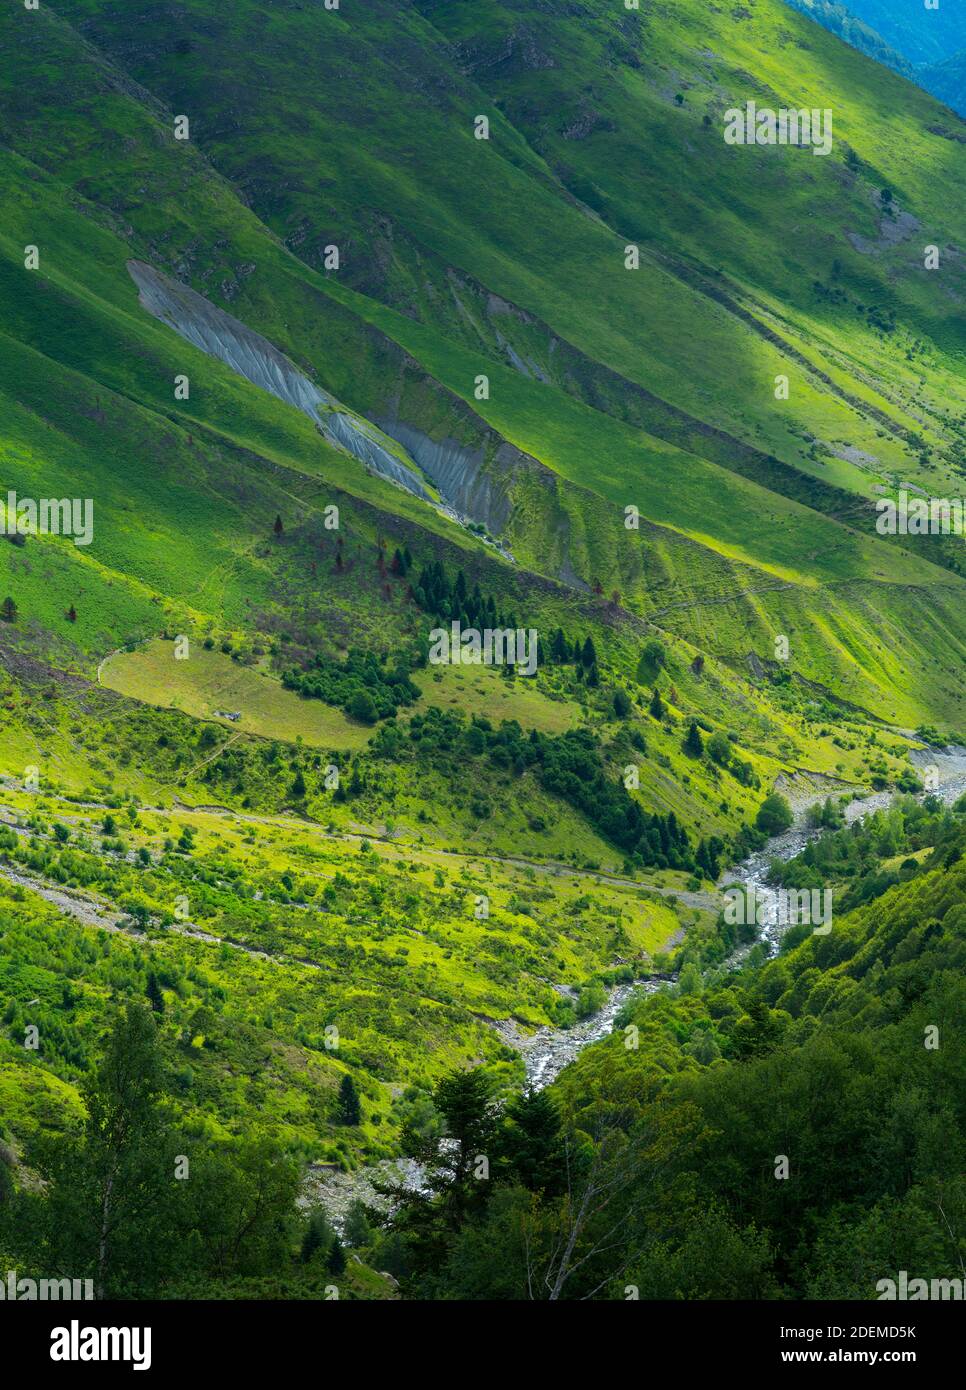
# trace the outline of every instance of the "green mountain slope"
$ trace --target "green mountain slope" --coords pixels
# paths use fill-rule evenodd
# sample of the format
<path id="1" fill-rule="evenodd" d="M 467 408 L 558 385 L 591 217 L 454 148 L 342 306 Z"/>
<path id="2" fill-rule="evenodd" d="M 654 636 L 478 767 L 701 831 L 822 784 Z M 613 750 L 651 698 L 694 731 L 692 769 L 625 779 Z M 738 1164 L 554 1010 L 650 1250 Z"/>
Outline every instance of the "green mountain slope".
<path id="1" fill-rule="evenodd" d="M 768 174 L 787 182 L 788 161 L 724 146 L 716 127 L 725 97 L 686 98 L 680 107 L 657 84 L 657 75 L 709 63 L 687 12 L 662 28 L 662 61 L 644 59 L 647 17 L 617 20 L 597 6 L 554 20 L 533 50 L 513 8 L 384 11 L 378 5 L 352 16 L 238 6 L 229 18 L 146 6 L 124 18 L 95 4 L 66 4 L 54 15 L 5 19 L 23 82 L 4 110 L 9 143 L 56 178 L 59 196 L 125 242 L 126 256 L 191 279 L 197 290 L 280 350 L 324 390 L 403 442 L 399 457 L 453 508 L 494 531 L 530 569 L 620 593 L 625 606 L 666 617 L 685 634 L 717 632 L 722 659 L 737 660 L 795 624 L 813 584 L 841 583 L 850 595 L 835 626 L 856 629 L 855 580 L 871 581 L 870 602 L 904 627 L 917 594 L 956 610 L 956 582 L 900 556 L 871 532 L 873 492 L 917 479 L 945 496 L 958 474 L 955 295 L 955 262 L 937 277 L 910 271 L 912 217 L 925 218 L 932 236 L 956 208 L 940 209 L 922 166 L 958 159 L 957 144 L 927 131 L 928 104 L 900 84 L 903 122 L 917 157 L 892 177 L 902 211 L 876 211 L 876 168 L 885 152 L 873 111 L 871 71 L 819 32 L 773 6 L 720 34 L 721 72 L 739 101 L 746 46 L 799 29 L 792 101 L 812 99 L 824 64 L 839 64 L 849 102 L 837 127 L 859 153 L 858 171 L 811 157 L 796 184 L 827 223 L 825 242 L 790 238 L 769 222 L 790 211 Z M 856 672 L 820 620 L 799 652 L 808 677 L 841 686 L 886 718 L 916 723 L 918 693 L 945 688 L 915 678 L 931 658 L 916 651 L 895 702 L 864 658 Z M 138 317 L 117 245 L 74 260 L 71 273 L 98 283 L 128 320 Z M 559 82 L 589 92 L 601 63 L 606 74 L 592 123 L 578 140 L 561 114 Z M 334 96 L 340 63 L 368 76 L 354 103 Z M 645 547 L 623 529 L 628 504 L 661 529 Z M 146 373 L 136 395 L 163 400 L 178 368 Z M 201 426 L 214 398 L 196 393 L 173 411 Z M 956 573 L 959 550 L 940 541 L 916 548 Z M 592 173 L 607 196 L 591 208 L 570 185 Z M 518 58 L 492 64 L 486 45 L 502 33 Z M 323 245 L 338 245 L 343 270 L 320 277 Z M 239 81 L 254 49 L 272 83 Z M 624 271 L 626 238 L 640 240 L 644 269 Z M 473 140 L 474 111 L 492 113 L 492 140 Z M 177 142 L 171 116 L 189 110 L 193 139 Z M 784 369 L 791 377 L 791 401 L 776 403 L 772 382 Z M 41 271 L 62 272 L 51 218 L 50 247 Z M 234 414 L 233 441 L 265 450 Z M 475 400 L 474 381 L 483 370 L 492 380 L 490 400 Z M 944 699 L 932 716 L 955 722 L 959 711 Z M 28 214 L 9 248 L 34 236 Z M 281 61 L 292 50 L 311 54 L 300 66 Z M 628 186 L 626 170 L 645 171 L 640 186 Z M 726 272 L 712 247 L 730 246 Z M 681 157 L 695 176 L 680 187 Z M 191 354 L 171 342 L 184 371 Z M 253 24 L 271 31 L 256 47 Z"/>
<path id="2" fill-rule="evenodd" d="M 966 271 L 957 238 L 966 208 L 966 131 L 949 110 L 778 0 L 751 0 L 727 12 L 701 3 L 515 2 L 212 0 L 58 0 L 0 10 L 0 499 L 9 533 L 0 537 L 0 1258 L 89 1270 L 112 1292 L 266 1291 L 249 1282 L 298 1261 L 312 1297 L 338 1251 L 294 1204 L 306 1164 L 347 1172 L 439 1136 L 433 1089 L 451 1073 L 484 1064 L 501 1101 L 525 1082 L 518 1029 L 566 1030 L 593 1017 L 610 990 L 722 958 L 716 883 L 723 869 L 766 843 L 756 816 L 774 786 L 801 805 L 819 795 L 919 787 L 910 754 L 966 732 L 966 559 L 961 536 L 878 535 L 875 502 L 889 496 L 961 497 L 966 473 Z M 719 1152 L 706 1160 L 716 1222 L 752 1163 L 747 1114 L 770 1109 L 776 1060 L 735 1070 L 747 999 L 787 1013 L 812 1085 L 826 1063 L 812 1032 L 826 1007 L 836 1030 L 830 1072 L 898 1084 L 882 1049 L 950 995 L 922 990 L 889 926 L 941 898 L 943 929 L 922 948 L 937 976 L 955 968 L 960 874 L 952 857 L 857 911 L 828 947 L 808 942 L 708 994 L 686 987 L 632 1013 L 661 1046 L 622 1062 L 615 1040 L 589 1052 L 556 1093 L 574 1124 L 653 1087 L 647 1064 L 676 1079 L 682 1111 L 725 1119 L 744 1147 L 738 1178 Z M 86 1196 L 97 1189 L 99 1059 L 131 1045 L 159 1081 L 140 1118 L 190 1147 L 211 1201 L 161 1203 L 156 1268 L 93 1256 Z M 819 1288 L 811 1259 L 765 1199 L 720 1226 L 764 1296 Z M 746 103 L 832 110 L 831 152 L 726 144 L 726 111 Z M 430 629 L 453 622 L 536 634 L 534 674 L 430 662 Z M 91 541 L 12 531 L 9 496 L 92 502 Z M 263 1178 L 278 1198 L 258 1247 L 223 1259 L 215 1208 L 240 1214 Z M 349 1279 L 352 1297 L 386 1297 L 394 1256 L 376 1243 Z M 843 1043 L 855 1006 L 884 1012 L 876 1037 Z M 923 1196 L 896 1183 L 870 1187 L 872 1202 Z M 751 1225 L 772 1230 L 781 1258 L 765 1259 Z M 694 1192 L 695 1173 L 681 1160 L 674 1190 Z"/>
<path id="3" fill-rule="evenodd" d="M 938 63 L 927 66 L 920 71 L 919 77 L 920 83 L 935 96 L 961 115 L 966 111 L 966 50 Z"/>
<path id="4" fill-rule="evenodd" d="M 851 10 L 836 0 L 786 0 L 795 8 L 822 25 L 854 48 L 908 78 L 915 80 L 913 60 L 902 56 L 902 52 L 892 46 L 873 28 L 861 19 Z"/>
<path id="5" fill-rule="evenodd" d="M 896 49 L 914 63 L 934 63 L 947 58 L 966 47 L 966 18 L 959 7 L 952 5 L 930 9 L 906 6 L 901 0 L 849 0 L 848 9 L 884 37 Z"/>
<path id="6" fill-rule="evenodd" d="M 950 6 L 917 14 L 904 5 L 884 3 L 880 0 L 854 0 L 847 6 L 828 0 L 787 0 L 796 8 L 861 52 L 908 78 L 962 116 L 966 113 L 966 24 L 960 11 Z M 884 27 L 881 34 L 864 20 Z M 889 41 L 882 37 L 882 33 L 889 33 Z"/>

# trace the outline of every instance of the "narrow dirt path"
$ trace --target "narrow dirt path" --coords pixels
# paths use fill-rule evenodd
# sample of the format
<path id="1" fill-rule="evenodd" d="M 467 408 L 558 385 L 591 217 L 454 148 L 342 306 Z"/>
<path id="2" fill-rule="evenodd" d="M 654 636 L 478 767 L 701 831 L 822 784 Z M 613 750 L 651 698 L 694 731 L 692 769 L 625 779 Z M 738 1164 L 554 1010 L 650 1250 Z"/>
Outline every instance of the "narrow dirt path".
<path id="1" fill-rule="evenodd" d="M 67 888 L 45 879 L 25 874 L 0 859 L 0 875 L 12 884 L 34 892 L 83 925 L 123 935 L 146 944 L 150 943 L 150 938 L 137 928 L 124 926 L 125 915 L 114 910 L 103 900 L 75 888 Z M 231 939 L 217 936 L 188 921 L 167 925 L 162 931 L 213 946 L 224 946 L 255 958 L 275 964 L 299 966 L 306 969 L 319 970 L 320 966 L 302 958 L 270 954 Z"/>

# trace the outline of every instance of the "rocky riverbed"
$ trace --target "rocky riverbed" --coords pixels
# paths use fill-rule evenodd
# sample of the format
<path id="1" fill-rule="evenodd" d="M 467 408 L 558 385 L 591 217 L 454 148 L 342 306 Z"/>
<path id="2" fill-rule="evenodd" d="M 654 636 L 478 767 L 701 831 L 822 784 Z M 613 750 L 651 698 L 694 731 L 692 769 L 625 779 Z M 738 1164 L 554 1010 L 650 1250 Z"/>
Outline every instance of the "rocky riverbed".
<path id="1" fill-rule="evenodd" d="M 539 1090 L 551 1084 L 585 1047 L 608 1036 L 623 1005 L 636 993 L 651 994 L 674 982 L 669 977 L 613 987 L 604 1006 L 595 1014 L 566 1029 L 546 1025 L 528 1033 L 512 1020 L 495 1020 L 492 1025 L 503 1041 L 521 1055 L 528 1085 Z M 719 889 L 738 884 L 754 888 L 763 907 L 761 937 L 770 952 L 776 952 L 782 934 L 789 924 L 777 891 L 766 882 L 772 860 L 790 860 L 825 831 L 805 824 L 806 808 L 828 795 L 848 793 L 849 787 L 813 778 L 792 801 L 797 823 L 785 833 L 770 840 L 765 848 L 731 869 L 720 882 Z M 323 1205 L 340 1231 L 350 1204 L 357 1199 L 379 1208 L 384 1202 L 371 1183 L 391 1177 L 414 1187 L 422 1186 L 423 1176 L 418 1166 L 409 1160 L 385 1161 L 350 1174 L 318 1168 L 309 1173 L 303 1201 Z M 966 792 L 966 747 L 915 750 L 910 759 L 920 772 L 933 771 L 938 783 L 931 792 L 949 806 Z M 898 793 L 884 790 L 850 802 L 843 809 L 848 825 L 890 805 Z M 741 946 L 725 964 L 738 966 L 751 946 Z M 560 992 L 575 999 L 577 991 L 561 985 Z"/>
<path id="2" fill-rule="evenodd" d="M 809 843 L 827 832 L 804 823 L 805 810 L 819 798 L 813 798 L 797 807 L 796 824 L 782 834 L 771 839 L 765 847 L 728 871 L 718 885 L 722 889 L 738 884 L 753 893 L 759 906 L 758 919 L 761 926 L 761 938 L 771 954 L 776 952 L 782 935 L 789 925 L 787 901 L 767 880 L 773 860 L 787 861 L 799 855 Z M 929 791 L 946 805 L 951 805 L 966 793 L 966 747 L 952 746 L 944 749 L 916 749 L 910 756 L 910 760 L 924 778 L 928 772 L 936 783 Z M 900 794 L 892 790 L 871 793 L 849 802 L 843 808 L 845 823 L 849 825 L 889 806 Z M 728 965 L 737 965 L 752 947 L 741 946 L 729 959 Z"/>
<path id="3" fill-rule="evenodd" d="M 527 1034 L 512 1020 L 497 1021 L 493 1026 L 507 1045 L 520 1053 L 524 1064 L 527 1085 L 537 1091 L 551 1084 L 563 1069 L 572 1062 L 584 1047 L 605 1037 L 612 1031 L 614 1021 L 623 1006 L 633 993 L 651 993 L 666 986 L 667 980 L 658 979 L 645 982 L 620 985 L 612 989 L 604 1006 L 598 1012 L 566 1029 L 545 1026 Z M 562 993 L 576 998 L 576 991 L 562 988 Z"/>

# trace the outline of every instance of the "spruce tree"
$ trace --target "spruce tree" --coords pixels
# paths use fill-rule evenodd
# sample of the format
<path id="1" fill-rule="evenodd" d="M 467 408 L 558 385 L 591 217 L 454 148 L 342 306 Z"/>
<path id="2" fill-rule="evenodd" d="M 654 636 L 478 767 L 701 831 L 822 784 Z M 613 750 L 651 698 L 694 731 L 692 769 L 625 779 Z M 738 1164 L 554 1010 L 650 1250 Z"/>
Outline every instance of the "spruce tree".
<path id="1" fill-rule="evenodd" d="M 319 1207 L 311 1213 L 308 1226 L 303 1236 L 300 1249 L 300 1258 L 302 1263 L 309 1263 L 316 1254 L 321 1252 L 324 1257 L 328 1258 L 332 1246 L 337 1238 L 332 1228 L 325 1211 Z"/>
<path id="2" fill-rule="evenodd" d="M 369 1245 L 373 1238 L 373 1231 L 368 1218 L 365 1204 L 358 1199 L 351 1203 L 346 1213 L 344 1225 L 344 1234 L 346 1242 L 350 1247 L 359 1247 Z"/>
<path id="3" fill-rule="evenodd" d="M 704 750 L 703 742 L 696 721 L 692 720 L 689 727 L 688 732 L 683 744 L 684 751 L 690 756 L 695 757 L 702 757 Z"/>
<path id="4" fill-rule="evenodd" d="M 359 1094 L 352 1076 L 346 1072 L 343 1078 L 340 1087 L 337 1105 L 337 1122 L 343 1125 L 356 1126 L 360 1124 L 362 1116 Z"/>
<path id="5" fill-rule="evenodd" d="M 565 1190 L 567 1175 L 567 1155 L 562 1133 L 561 1120 L 555 1105 L 546 1091 L 535 1092 L 531 1090 L 513 1099 L 506 1108 L 506 1118 L 497 1147 L 501 1160 L 516 1180 L 531 1191 L 542 1191 L 548 1196 L 556 1196 Z"/>
<path id="6" fill-rule="evenodd" d="M 146 994 L 152 1009 L 156 1014 L 163 1015 L 165 1007 L 163 993 L 155 973 L 151 971 L 148 975 L 146 985 Z"/>
<path id="7" fill-rule="evenodd" d="M 444 1221 L 452 1229 L 459 1229 L 467 1215 L 484 1204 L 488 1195 L 488 1184 L 474 1177 L 478 1157 L 491 1152 L 495 1134 L 495 1119 L 490 1095 L 491 1087 L 489 1078 L 481 1067 L 466 1071 L 460 1070 L 443 1077 L 434 1090 L 434 1104 L 444 1120 L 446 1140 L 431 1140 L 422 1153 L 431 1169 L 433 1186 L 441 1193 Z"/>
<path id="8" fill-rule="evenodd" d="M 652 717 L 658 720 L 662 720 L 664 713 L 664 705 L 659 690 L 655 688 L 650 702 L 649 711 Z"/>

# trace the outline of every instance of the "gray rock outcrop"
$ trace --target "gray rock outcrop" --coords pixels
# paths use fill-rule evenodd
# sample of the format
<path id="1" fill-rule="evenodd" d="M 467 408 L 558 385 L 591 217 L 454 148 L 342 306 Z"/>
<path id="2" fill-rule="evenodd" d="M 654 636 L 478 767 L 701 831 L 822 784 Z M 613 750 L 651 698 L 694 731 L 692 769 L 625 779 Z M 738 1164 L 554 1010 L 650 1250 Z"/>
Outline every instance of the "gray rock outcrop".
<path id="1" fill-rule="evenodd" d="M 271 342 L 188 287 L 141 261 L 128 261 L 128 269 L 139 291 L 139 302 L 150 313 L 208 355 L 218 359 L 247 380 L 312 418 L 328 442 L 363 463 L 366 467 L 429 502 L 433 497 L 393 442 L 366 419 L 355 414 L 314 383 L 285 356 Z"/>

